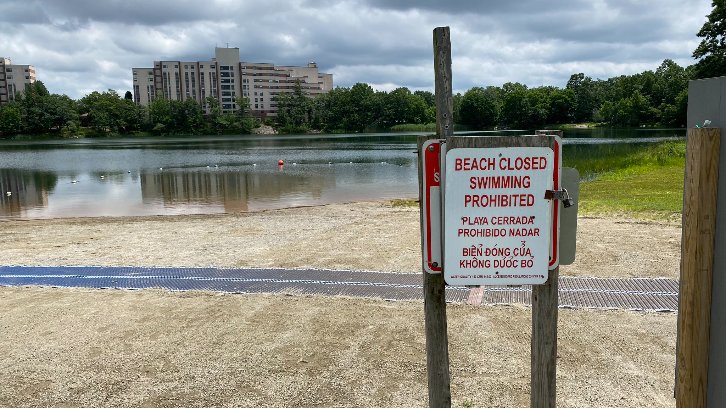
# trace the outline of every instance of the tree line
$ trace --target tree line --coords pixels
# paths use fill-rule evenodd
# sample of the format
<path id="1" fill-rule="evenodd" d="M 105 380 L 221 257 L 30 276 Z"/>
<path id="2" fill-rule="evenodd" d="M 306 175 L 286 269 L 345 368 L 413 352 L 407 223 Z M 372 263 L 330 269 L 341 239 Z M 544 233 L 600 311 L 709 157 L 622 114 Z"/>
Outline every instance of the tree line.
<path id="1" fill-rule="evenodd" d="M 694 77 L 692 68 L 683 68 L 671 60 L 666 60 L 654 71 L 647 71 L 633 75 L 624 75 L 604 80 L 594 79 L 582 73 L 572 75 L 564 88 L 545 86 L 530 88 L 520 83 L 506 83 L 502 86 L 474 87 L 462 94 L 457 92 L 453 97 L 455 123 L 474 129 L 509 128 L 529 129 L 541 126 L 573 123 L 596 122 L 614 126 L 685 126 L 687 106 L 687 82 Z M 389 129 L 402 124 L 426 124 L 435 122 L 434 94 L 427 91 L 411 91 L 404 87 L 387 92 L 375 91 L 369 84 L 359 83 L 349 88 L 337 88 L 313 99 L 305 98 L 301 91 L 278 97 L 278 121 L 281 128 L 291 130 L 320 129 L 327 132 Z"/>
<path id="2" fill-rule="evenodd" d="M 687 84 L 694 76 L 694 67 L 683 68 L 671 60 L 665 60 L 656 70 L 602 80 L 589 77 L 582 73 L 572 75 L 564 88 L 545 86 L 530 88 L 520 83 L 506 83 L 500 87 L 475 87 L 453 96 L 455 122 L 471 129 L 510 128 L 529 129 L 546 125 L 593 122 L 616 126 L 685 126 L 687 107 Z M 222 113 L 219 101 L 208 97 L 204 103 L 211 108 L 206 115 L 204 107 L 192 100 L 179 101 L 156 98 L 147 108 L 134 103 L 128 91 L 123 98 L 113 90 L 91 93 L 76 101 L 64 95 L 50 94 L 40 80 L 32 84 L 12 102 L 0 108 L 0 134 L 7 136 L 17 135 L 58 134 L 62 136 L 128 134 L 143 132 L 155 134 L 197 134 L 248 133 L 260 122 L 251 116 L 248 108 L 232 113 Z M 433 92 L 417 90 L 413 92 L 404 86 L 390 91 L 376 91 L 368 84 L 358 83 L 349 88 L 339 87 L 313 98 L 307 97 L 298 84 L 292 93 L 278 95 L 274 99 L 278 109 L 277 117 L 269 118 L 270 123 L 284 133 L 300 133 L 312 130 L 327 132 L 355 132 L 396 129 L 397 125 L 422 125 L 435 123 L 435 105 Z M 239 98 L 237 106 L 249 106 L 247 99 Z"/>
<path id="3" fill-rule="evenodd" d="M 712 0 L 713 9 L 697 36 L 703 39 L 692 55 L 699 61 L 688 67 L 682 67 L 670 59 L 664 60 L 657 69 L 631 75 L 622 75 L 604 80 L 591 78 L 583 73 L 572 74 L 564 88 L 545 86 L 530 88 L 520 83 L 506 83 L 501 86 L 474 87 L 453 97 L 455 123 L 475 129 L 502 128 L 529 129 L 546 125 L 592 122 L 602 123 L 612 126 L 685 126 L 687 109 L 687 86 L 689 80 L 726 75 L 726 0 Z M 0 107 L 0 136 L 51 134 L 65 136 L 127 134 L 141 132 L 171 134 L 248 133 L 260 120 L 252 118 L 248 107 L 232 113 L 223 113 L 218 99 L 208 97 L 201 106 L 193 100 L 177 101 L 158 98 L 145 107 L 135 105 L 129 91 L 122 97 L 113 90 L 94 92 L 76 101 L 65 95 L 50 94 L 43 84 L 39 81 L 29 85 L 14 101 Z M 315 130 L 327 132 L 352 132 L 396 129 L 406 125 L 423 125 L 435 123 L 434 95 L 428 91 L 411 91 L 404 86 L 387 92 L 374 90 L 369 84 L 358 83 L 349 88 L 338 87 L 325 94 L 312 98 L 306 96 L 298 83 L 292 93 L 278 95 L 274 99 L 278 109 L 277 117 L 266 119 L 287 133 Z M 236 105 L 247 107 L 250 101 L 239 97 Z"/>
<path id="4" fill-rule="evenodd" d="M 220 101 L 210 96 L 204 102 L 210 108 L 209 113 L 205 114 L 202 106 L 192 100 L 180 101 L 159 98 L 151 102 L 148 107 L 140 106 L 133 102 L 131 93 L 127 91 L 123 98 L 114 89 L 102 92 L 95 91 L 78 100 L 74 100 L 65 95 L 51 94 L 40 80 L 28 85 L 23 93 L 19 93 L 14 100 L 0 108 L 0 136 L 7 137 L 18 135 L 38 136 L 36 135 L 69 137 L 90 136 L 126 135 L 142 132 L 161 135 L 172 134 L 196 134 L 247 133 L 258 124 L 249 114 L 249 109 L 242 109 L 233 113 L 222 113 Z M 241 98 L 237 102 L 246 106 L 248 102 Z"/>

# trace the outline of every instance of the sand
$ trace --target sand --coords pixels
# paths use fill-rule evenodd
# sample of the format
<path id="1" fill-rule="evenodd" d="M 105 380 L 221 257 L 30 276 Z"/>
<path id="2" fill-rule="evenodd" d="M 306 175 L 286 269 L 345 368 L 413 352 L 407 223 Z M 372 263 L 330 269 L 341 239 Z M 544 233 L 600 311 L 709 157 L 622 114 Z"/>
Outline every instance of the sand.
<path id="1" fill-rule="evenodd" d="M 387 202 L 369 202 L 222 215 L 101 218 L 81 218 L 0 222 L 0 264 L 25 265 L 172 266 L 322 268 L 406 272 L 421 272 L 421 257 L 418 207 L 393 207 Z M 576 263 L 561 268 L 561 275 L 609 277 L 678 277 L 680 253 L 680 225 L 623 218 L 607 218 L 581 217 L 578 222 Z"/>
<path id="2" fill-rule="evenodd" d="M 388 302 L 379 300 L 275 295 L 228 295 L 196 292 L 174 293 L 157 290 L 141 291 L 0 287 L 0 407 L 170 407 L 175 406 L 214 407 L 414 407 L 427 405 L 423 305 L 418 302 Z M 228 215 L 124 218 L 89 218 L 0 222 L 0 264 L 43 265 L 239 266 L 310 267 L 414 272 L 421 269 L 417 210 L 378 202 L 335 205 Z M 558 407 L 672 407 L 676 314 L 595 310 L 559 310 Z M 448 305 L 453 407 L 528 407 L 531 309 L 521 306 L 486 306 Z M 563 275 L 598 276 L 678 276 L 680 226 L 620 218 L 580 218 L 577 262 L 561 269 Z"/>

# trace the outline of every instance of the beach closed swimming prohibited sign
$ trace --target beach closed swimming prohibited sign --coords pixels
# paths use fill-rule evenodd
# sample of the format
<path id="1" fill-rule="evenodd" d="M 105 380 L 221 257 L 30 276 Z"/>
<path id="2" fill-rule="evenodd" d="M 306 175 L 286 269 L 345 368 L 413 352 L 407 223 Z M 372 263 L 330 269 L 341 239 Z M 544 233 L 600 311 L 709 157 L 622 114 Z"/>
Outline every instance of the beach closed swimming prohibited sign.
<path id="1" fill-rule="evenodd" d="M 546 191 L 553 189 L 553 175 L 556 164 L 553 150 L 548 147 L 502 147 L 498 148 L 460 148 L 449 150 L 446 155 L 445 219 L 444 223 L 445 233 L 444 279 L 448 285 L 499 285 L 542 284 L 546 282 L 549 268 L 553 201 L 544 198 Z"/>

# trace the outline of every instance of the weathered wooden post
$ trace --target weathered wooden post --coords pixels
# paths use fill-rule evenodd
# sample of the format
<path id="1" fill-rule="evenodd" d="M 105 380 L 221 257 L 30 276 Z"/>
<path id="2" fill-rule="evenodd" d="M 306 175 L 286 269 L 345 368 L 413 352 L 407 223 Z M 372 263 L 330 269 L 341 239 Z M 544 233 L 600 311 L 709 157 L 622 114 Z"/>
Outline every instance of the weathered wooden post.
<path id="1" fill-rule="evenodd" d="M 559 266 L 549 272 L 549 278 L 545 284 L 532 286 L 532 330 L 531 353 L 531 408 L 554 408 L 556 404 L 556 368 L 557 346 L 558 300 L 558 286 Z M 563 133 L 560 129 L 551 131 L 536 131 L 538 135 L 552 134 L 562 137 Z"/>
<path id="2" fill-rule="evenodd" d="M 678 408 L 706 408 L 708 383 L 712 302 L 712 287 L 714 259 L 714 244 L 716 229 L 717 201 L 719 170 L 720 128 L 688 129 L 687 139 L 682 230 L 682 245 L 678 329 L 676 402 Z"/>
<path id="3" fill-rule="evenodd" d="M 449 362 L 446 307 L 444 274 L 432 274 L 423 272 L 423 280 L 427 366 L 429 407 L 443 408 L 451 406 Z M 451 54 L 450 33 L 448 27 L 437 27 L 433 32 L 434 63 L 435 75 L 435 91 L 437 134 L 437 138 L 450 138 L 453 133 L 453 103 L 451 79 Z M 422 177 L 421 154 L 419 154 L 419 181 Z M 419 153 L 425 139 L 421 138 L 419 142 Z"/>
<path id="4" fill-rule="evenodd" d="M 678 408 L 693 407 L 721 408 L 726 406 L 726 338 L 726 277 L 726 252 L 718 249 L 726 248 L 726 143 L 720 143 L 720 137 L 726 124 L 726 77 L 690 81 L 688 89 L 688 112 L 687 117 L 688 135 L 684 195 L 681 272 L 678 324 L 678 338 L 676 352 L 676 372 L 675 391 Z"/>

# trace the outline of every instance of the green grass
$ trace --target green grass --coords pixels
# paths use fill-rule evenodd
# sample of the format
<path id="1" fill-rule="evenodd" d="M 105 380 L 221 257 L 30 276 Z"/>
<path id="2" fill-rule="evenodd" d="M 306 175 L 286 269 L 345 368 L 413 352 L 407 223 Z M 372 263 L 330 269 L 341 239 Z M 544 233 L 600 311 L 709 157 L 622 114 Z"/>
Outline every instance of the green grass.
<path id="1" fill-rule="evenodd" d="M 599 174 L 589 181 L 582 182 L 580 186 L 580 195 L 579 212 L 584 215 L 624 214 L 638 218 L 665 220 L 678 220 L 682 211 L 684 169 L 685 161 L 685 142 L 659 144 L 619 159 L 615 170 Z"/>
<path id="2" fill-rule="evenodd" d="M 428 124 L 405 124 L 395 125 L 390 128 L 390 131 L 399 132 L 403 131 L 432 132 L 436 131 L 436 123 L 430 123 Z"/>
<path id="3" fill-rule="evenodd" d="M 391 206 L 395 208 L 396 207 L 418 207 L 419 205 L 419 200 L 417 199 L 393 199 L 395 200 L 391 200 Z"/>

